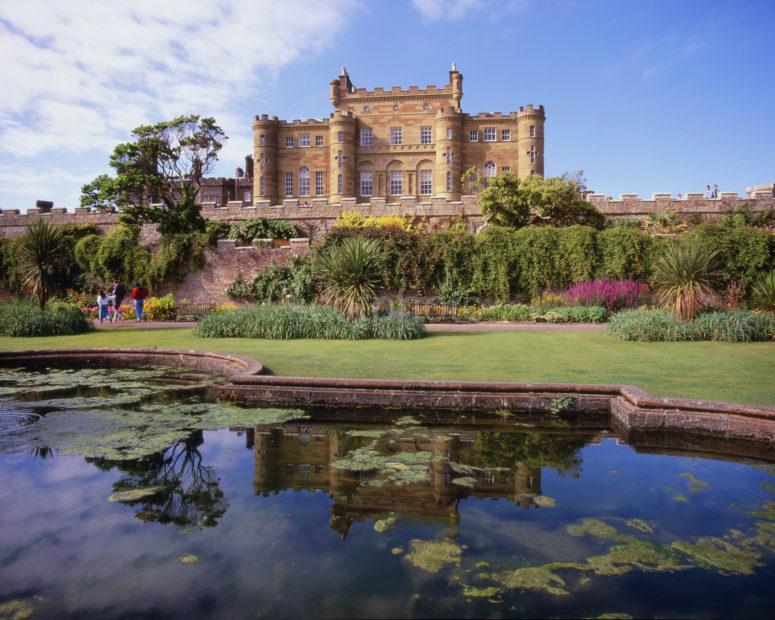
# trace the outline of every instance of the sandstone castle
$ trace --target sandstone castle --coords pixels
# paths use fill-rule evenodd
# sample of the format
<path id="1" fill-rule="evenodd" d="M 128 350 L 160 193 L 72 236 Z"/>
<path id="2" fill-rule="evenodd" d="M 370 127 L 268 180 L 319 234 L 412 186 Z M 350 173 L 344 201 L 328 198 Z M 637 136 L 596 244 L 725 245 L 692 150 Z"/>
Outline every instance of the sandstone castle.
<path id="1" fill-rule="evenodd" d="M 256 116 L 253 123 L 254 153 L 253 198 L 276 205 L 286 199 L 325 198 L 330 205 L 354 197 L 360 203 L 380 196 L 387 202 L 398 202 L 401 197 L 413 197 L 418 201 L 429 201 L 432 196 L 458 201 L 463 193 L 461 176 L 469 167 L 476 167 L 485 178 L 507 171 L 515 172 L 521 177 L 544 173 L 544 108 L 528 105 L 515 112 L 471 115 L 462 112 L 463 77 L 453 62 L 447 85 L 369 90 L 354 87 L 345 68 L 330 84 L 330 101 L 334 110 L 327 119 L 288 122 L 266 115 Z"/>

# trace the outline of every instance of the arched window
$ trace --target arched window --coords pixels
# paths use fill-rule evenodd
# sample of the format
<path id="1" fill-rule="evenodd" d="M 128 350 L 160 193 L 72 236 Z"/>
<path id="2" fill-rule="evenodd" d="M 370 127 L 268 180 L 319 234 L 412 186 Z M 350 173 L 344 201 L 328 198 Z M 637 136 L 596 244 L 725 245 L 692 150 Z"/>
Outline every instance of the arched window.
<path id="1" fill-rule="evenodd" d="M 300 196 L 309 196 L 310 192 L 310 175 L 309 170 L 306 166 L 302 166 L 299 171 L 298 187 Z"/>
<path id="2" fill-rule="evenodd" d="M 495 176 L 497 172 L 496 164 L 491 161 L 487 161 L 484 166 L 484 176 L 485 184 L 487 184 L 490 178 Z"/>

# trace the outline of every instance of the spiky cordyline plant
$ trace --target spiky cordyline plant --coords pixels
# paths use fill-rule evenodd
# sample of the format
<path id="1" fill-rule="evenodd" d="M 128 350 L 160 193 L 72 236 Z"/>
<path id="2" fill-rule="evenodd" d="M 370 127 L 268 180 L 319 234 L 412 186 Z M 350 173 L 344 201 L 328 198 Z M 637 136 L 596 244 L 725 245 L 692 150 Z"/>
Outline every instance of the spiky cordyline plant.
<path id="1" fill-rule="evenodd" d="M 717 262 L 717 252 L 704 246 L 698 238 L 693 238 L 684 243 L 673 243 L 667 246 L 656 262 L 654 279 L 656 291 L 661 303 L 672 309 L 678 320 L 689 320 L 695 317 L 702 307 L 717 304 L 720 299 L 714 288 L 718 281 Z"/>
<path id="2" fill-rule="evenodd" d="M 350 319 L 370 315 L 371 305 L 376 296 L 377 288 L 381 280 L 381 271 L 383 259 L 382 251 L 376 241 L 355 237 L 345 239 L 340 243 L 330 248 L 319 256 L 316 267 L 324 288 L 323 300 Z"/>
<path id="3" fill-rule="evenodd" d="M 752 297 L 753 305 L 756 309 L 765 310 L 771 312 L 775 312 L 775 270 L 771 270 L 763 275 L 754 285 L 752 291 Z"/>
<path id="4" fill-rule="evenodd" d="M 28 225 L 21 246 L 21 266 L 22 283 L 23 287 L 28 293 L 36 298 L 39 306 L 43 310 L 47 301 L 57 290 L 54 274 L 64 249 L 64 241 L 59 229 L 45 220 L 39 219 L 32 224 Z"/>

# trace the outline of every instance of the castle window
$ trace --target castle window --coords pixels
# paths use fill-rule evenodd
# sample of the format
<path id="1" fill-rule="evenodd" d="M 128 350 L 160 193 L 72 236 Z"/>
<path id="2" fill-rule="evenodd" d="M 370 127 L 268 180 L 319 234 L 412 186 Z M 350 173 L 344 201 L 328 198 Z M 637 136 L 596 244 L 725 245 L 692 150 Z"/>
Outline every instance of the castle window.
<path id="1" fill-rule="evenodd" d="M 243 194 L 243 202 L 248 203 L 252 202 L 252 195 L 250 191 L 249 190 L 245 190 Z"/>
<path id="2" fill-rule="evenodd" d="M 338 143 L 342 143 L 343 141 L 343 131 L 338 131 L 337 134 L 337 141 Z"/>
<path id="3" fill-rule="evenodd" d="M 259 192 L 261 196 L 265 196 L 266 194 L 266 188 L 265 177 L 261 176 L 259 180 Z"/>
<path id="4" fill-rule="evenodd" d="M 310 190 L 310 176 L 309 169 L 305 166 L 300 168 L 299 173 L 298 185 L 299 191 L 299 196 L 309 196 Z"/>
<path id="5" fill-rule="evenodd" d="M 320 196 L 324 195 L 324 171 L 315 171 L 315 195 Z"/>
<path id="6" fill-rule="evenodd" d="M 452 149 L 451 147 L 447 147 L 446 152 L 446 161 L 447 165 L 451 165 L 452 163 L 453 156 Z"/>
<path id="7" fill-rule="evenodd" d="M 325 471 L 325 466 L 321 464 L 316 464 L 315 467 L 315 474 L 319 475 L 324 473 Z"/>
<path id="8" fill-rule="evenodd" d="M 432 144 L 432 130 L 431 126 L 420 126 L 420 140 L 421 144 Z"/>
<path id="9" fill-rule="evenodd" d="M 306 133 L 304 133 L 299 135 L 299 146 L 302 147 L 309 147 L 310 145 L 310 135 Z"/>
<path id="10" fill-rule="evenodd" d="M 339 150 L 337 155 L 336 158 L 338 167 L 341 168 L 344 157 L 341 150 Z"/>
<path id="11" fill-rule="evenodd" d="M 360 142 L 361 146 L 368 146 L 372 145 L 372 128 L 365 127 L 360 129 Z"/>
<path id="12" fill-rule="evenodd" d="M 290 198 L 293 194 L 293 172 L 285 172 L 285 196 Z"/>
<path id="13" fill-rule="evenodd" d="M 454 139 L 453 138 L 453 129 L 450 127 L 449 126 L 446 130 L 446 136 L 448 140 Z"/>
<path id="14" fill-rule="evenodd" d="M 511 141 L 510 140 L 510 130 L 506 129 L 505 129 L 501 131 L 501 140 L 505 142 Z"/>
<path id="15" fill-rule="evenodd" d="M 430 107 L 429 103 L 425 102 L 424 104 L 423 102 L 422 108 L 424 111 L 428 111 L 430 108 Z"/>
<path id="16" fill-rule="evenodd" d="M 432 195 L 432 170 L 420 170 L 419 177 L 419 190 L 420 195 Z"/>
<path id="17" fill-rule="evenodd" d="M 446 189 L 447 193 L 452 191 L 452 173 L 451 171 L 447 171 L 446 176 Z"/>
<path id="18" fill-rule="evenodd" d="M 360 196 L 372 196 L 373 192 L 373 175 L 371 171 L 365 171 L 360 173 Z"/>
<path id="19" fill-rule="evenodd" d="M 391 127 L 390 132 L 390 141 L 391 145 L 402 145 L 402 127 Z"/>
<path id="20" fill-rule="evenodd" d="M 510 171 L 510 166 L 503 166 L 502 168 L 502 172 L 505 173 L 509 173 Z"/>
<path id="21" fill-rule="evenodd" d="M 532 149 L 528 152 L 530 156 L 530 162 L 535 164 L 536 160 L 536 150 L 534 145 L 530 147 Z"/>
<path id="22" fill-rule="evenodd" d="M 489 183 L 489 179 L 495 176 L 497 172 L 496 164 L 491 161 L 487 161 L 484 166 L 484 176 L 485 184 Z"/>
<path id="23" fill-rule="evenodd" d="M 286 474 L 293 474 L 294 472 L 294 464 L 286 464 L 285 469 L 286 467 Z"/>
<path id="24" fill-rule="evenodd" d="M 294 145 L 292 136 L 287 136 L 285 140 L 285 144 L 286 148 L 292 148 Z"/>
<path id="25" fill-rule="evenodd" d="M 533 125 L 531 125 L 529 129 L 529 136 L 532 137 L 536 137 L 536 133 L 535 126 Z"/>
<path id="26" fill-rule="evenodd" d="M 469 133 L 469 141 L 472 142 L 478 142 L 478 131 L 476 130 L 471 130 Z"/>
<path id="27" fill-rule="evenodd" d="M 402 171 L 390 171 L 390 195 L 395 196 L 400 196 L 403 190 L 402 179 Z"/>
<path id="28" fill-rule="evenodd" d="M 315 138 L 315 145 L 316 147 L 320 147 L 324 146 L 324 139 L 322 135 L 316 135 Z"/>
<path id="29" fill-rule="evenodd" d="M 483 128 L 483 141 L 488 142 L 493 142 L 497 140 L 496 133 L 496 128 Z"/>
<path id="30" fill-rule="evenodd" d="M 338 193 L 342 195 L 343 189 L 343 178 L 342 174 L 339 174 L 337 178 L 337 185 Z"/>
<path id="31" fill-rule="evenodd" d="M 261 146 L 265 146 L 266 142 L 266 136 L 262 134 L 259 139 L 259 145 Z"/>
<path id="32" fill-rule="evenodd" d="M 393 112 L 398 112 L 400 108 L 398 104 L 394 104 L 392 108 Z"/>
<path id="33" fill-rule="evenodd" d="M 363 112 L 366 113 L 370 112 L 370 106 L 368 105 L 364 105 L 363 108 Z"/>

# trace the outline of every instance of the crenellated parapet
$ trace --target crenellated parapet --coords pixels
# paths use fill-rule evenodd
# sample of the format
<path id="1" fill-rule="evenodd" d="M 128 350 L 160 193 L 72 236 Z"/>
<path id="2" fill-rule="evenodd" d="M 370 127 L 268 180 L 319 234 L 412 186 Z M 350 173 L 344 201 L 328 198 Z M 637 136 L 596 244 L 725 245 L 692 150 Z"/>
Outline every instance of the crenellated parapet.
<path id="1" fill-rule="evenodd" d="M 608 217 L 616 218 L 627 217 L 640 218 L 663 212 L 671 212 L 679 215 L 699 217 L 704 220 L 711 219 L 740 210 L 752 213 L 756 213 L 775 208 L 775 193 L 764 185 L 762 188 L 749 192 L 748 197 L 742 198 L 735 192 L 719 192 L 717 198 L 708 198 L 701 192 L 681 194 L 674 196 L 670 193 L 653 193 L 650 199 L 641 199 L 637 193 L 623 193 L 616 199 L 608 195 L 593 193 L 587 194 L 587 200 Z"/>

